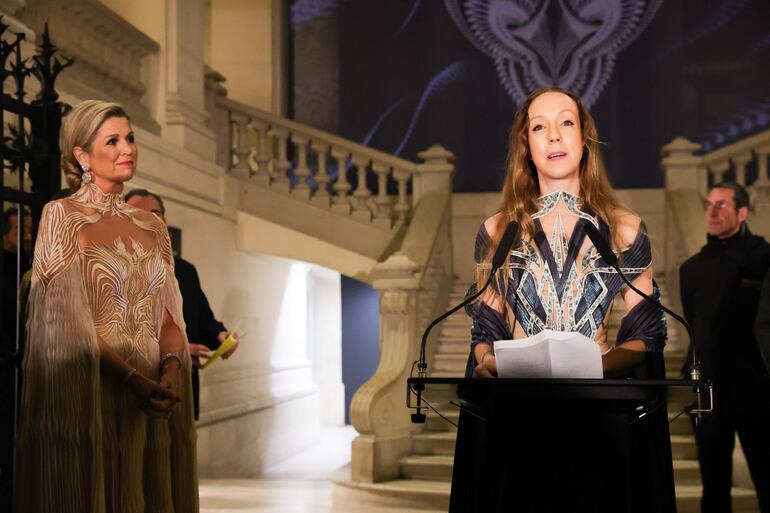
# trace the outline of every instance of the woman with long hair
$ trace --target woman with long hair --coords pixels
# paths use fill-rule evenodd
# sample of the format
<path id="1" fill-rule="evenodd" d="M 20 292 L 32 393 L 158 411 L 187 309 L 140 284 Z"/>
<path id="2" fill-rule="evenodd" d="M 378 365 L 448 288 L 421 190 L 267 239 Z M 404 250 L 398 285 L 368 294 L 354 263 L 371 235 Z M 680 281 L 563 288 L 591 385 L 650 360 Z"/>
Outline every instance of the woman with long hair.
<path id="1" fill-rule="evenodd" d="M 16 454 L 14 508 L 17 513 L 40 513 L 54 511 L 97 513 L 192 512 L 198 511 L 195 447 L 189 355 L 168 233 L 164 223 L 153 214 L 128 206 L 122 199 L 123 185 L 135 173 L 138 151 L 128 116 L 119 104 L 84 100 L 64 118 L 60 136 L 63 171 L 75 192 L 71 196 L 48 203 L 44 208 L 35 249 L 27 322 L 27 343 L 23 363 L 24 380 Z"/>
<path id="2" fill-rule="evenodd" d="M 608 180 L 599 148 L 600 143 L 593 118 L 578 96 L 557 87 L 534 90 L 515 115 L 501 205 L 497 214 L 483 222 L 476 239 L 477 287 L 488 280 L 492 256 L 509 222 L 516 221 L 521 225 L 519 236 L 492 286 L 467 310 L 473 321 L 472 340 L 467 375 L 486 378 L 497 376 L 497 364 L 493 348 L 493 341 L 526 338 L 546 329 L 580 333 L 595 341 L 600 349 L 605 376 L 662 376 L 662 351 L 665 340 L 665 321 L 659 310 L 627 286 L 608 263 L 604 261 L 584 231 L 589 222 L 610 242 L 624 273 L 638 289 L 654 297 L 659 296 L 652 279 L 650 243 L 641 219 L 618 203 Z M 552 467 L 521 469 L 504 465 L 488 454 L 487 428 L 470 417 L 461 415 L 452 492 L 452 511 L 531 511 L 536 505 L 544 511 L 561 511 L 560 487 L 570 499 L 569 511 L 583 511 L 580 496 L 585 496 L 586 511 L 606 511 L 594 499 L 611 496 L 622 501 L 622 492 L 590 491 L 580 482 L 597 466 L 575 467 L 574 472 Z M 626 314 L 615 342 L 607 340 L 607 322 L 614 299 L 619 295 L 624 299 Z M 673 500 L 673 487 L 660 491 L 657 511 L 667 511 Z M 539 471 L 553 480 L 553 489 L 540 495 L 531 495 L 544 483 L 536 477 Z M 620 488 L 632 489 L 638 472 L 615 477 Z M 623 509 L 615 499 L 608 511 L 649 511 L 645 509 Z M 516 420 L 520 435 L 530 435 Z M 667 444 L 670 468 L 670 443 L 663 437 L 661 444 Z M 591 437 L 585 441 L 587 448 L 598 439 Z M 500 489 L 512 487 L 503 495 Z"/>

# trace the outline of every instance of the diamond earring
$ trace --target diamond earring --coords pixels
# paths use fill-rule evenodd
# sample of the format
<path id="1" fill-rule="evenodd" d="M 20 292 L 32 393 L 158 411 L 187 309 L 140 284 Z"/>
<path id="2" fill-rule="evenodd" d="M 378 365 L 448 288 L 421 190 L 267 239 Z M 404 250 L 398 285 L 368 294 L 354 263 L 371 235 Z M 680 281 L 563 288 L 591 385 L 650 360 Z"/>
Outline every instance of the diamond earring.
<path id="1" fill-rule="evenodd" d="M 81 163 L 80 166 L 83 171 L 81 176 L 81 180 L 83 184 L 87 184 L 92 181 L 92 175 L 89 170 L 90 170 L 90 167 L 85 163 Z"/>

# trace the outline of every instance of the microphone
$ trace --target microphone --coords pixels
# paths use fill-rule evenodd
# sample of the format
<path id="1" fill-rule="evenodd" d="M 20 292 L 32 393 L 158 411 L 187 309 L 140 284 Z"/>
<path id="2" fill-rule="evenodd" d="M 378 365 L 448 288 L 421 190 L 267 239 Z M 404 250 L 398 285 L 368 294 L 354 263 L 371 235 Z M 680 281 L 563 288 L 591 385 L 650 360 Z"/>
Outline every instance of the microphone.
<path id="1" fill-rule="evenodd" d="M 692 361 L 690 375 L 690 380 L 697 381 L 701 379 L 700 365 L 696 357 L 696 350 L 693 335 L 689 323 L 683 318 L 634 286 L 627 278 L 618 266 L 618 259 L 609 244 L 590 220 L 584 223 L 584 231 L 605 262 L 609 265 L 614 268 L 626 285 L 642 297 L 667 313 L 681 324 L 685 328 L 692 343 Z M 695 386 L 696 400 L 696 409 L 695 407 L 696 424 L 701 417 L 703 413 L 711 410 L 704 410 L 702 407 L 702 391 L 700 386 Z"/>
<path id="2" fill-rule="evenodd" d="M 519 223 L 515 221 L 510 221 L 503 234 L 492 259 L 492 268 L 489 277 L 483 287 L 477 292 L 432 321 L 425 330 L 422 337 L 419 358 L 417 363 L 418 371 L 418 377 L 422 378 L 427 377 L 426 348 L 428 336 L 434 327 L 448 317 L 468 304 L 474 301 L 483 294 L 492 282 L 497 272 L 505 263 L 515 240 L 519 232 Z M 425 416 L 422 412 L 421 399 L 422 384 L 418 384 L 414 387 L 417 392 L 416 411 L 412 416 L 412 423 L 425 423 Z"/>

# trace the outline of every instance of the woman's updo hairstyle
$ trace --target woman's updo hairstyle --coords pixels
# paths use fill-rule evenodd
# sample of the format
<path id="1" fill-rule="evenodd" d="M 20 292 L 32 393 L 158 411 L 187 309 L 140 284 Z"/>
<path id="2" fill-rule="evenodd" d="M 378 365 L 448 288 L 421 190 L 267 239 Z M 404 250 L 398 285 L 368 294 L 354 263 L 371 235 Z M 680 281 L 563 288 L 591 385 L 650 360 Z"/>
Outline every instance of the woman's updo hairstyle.
<path id="1" fill-rule="evenodd" d="M 80 103 L 64 117 L 60 132 L 59 142 L 61 154 L 61 168 L 71 189 L 76 190 L 80 187 L 83 170 L 74 156 L 73 149 L 78 146 L 88 153 L 96 133 L 104 122 L 110 117 L 121 117 L 131 120 L 121 104 L 96 100 L 87 100 Z"/>

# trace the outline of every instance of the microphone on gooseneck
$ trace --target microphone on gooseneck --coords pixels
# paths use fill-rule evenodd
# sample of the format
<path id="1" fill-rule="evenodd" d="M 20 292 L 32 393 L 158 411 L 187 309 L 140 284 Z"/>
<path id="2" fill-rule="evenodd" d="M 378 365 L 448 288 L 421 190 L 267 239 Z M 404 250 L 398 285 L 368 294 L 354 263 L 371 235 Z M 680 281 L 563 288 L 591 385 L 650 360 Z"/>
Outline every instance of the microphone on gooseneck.
<path id="1" fill-rule="evenodd" d="M 676 320 L 685 328 L 692 342 L 692 360 L 690 376 L 691 380 L 696 381 L 701 379 L 700 364 L 696 357 L 696 349 L 694 344 L 694 340 L 691 328 L 685 319 L 640 290 L 631 283 L 618 266 L 618 261 L 617 257 L 606 240 L 600 233 L 598 229 L 589 221 L 584 222 L 584 231 L 604 261 L 614 269 L 625 283 L 630 288 L 645 299 L 673 317 Z M 700 387 L 696 387 L 696 421 L 702 417 L 702 391 Z"/>
<path id="2" fill-rule="evenodd" d="M 425 330 L 421 341 L 420 354 L 417 364 L 419 378 L 427 377 L 426 348 L 427 340 L 430 332 L 435 326 L 448 317 L 468 304 L 476 300 L 489 287 L 497 272 L 505 263 L 519 232 L 519 223 L 515 221 L 510 221 L 503 234 L 492 259 L 492 268 L 489 277 L 484 285 L 480 290 L 437 318 L 433 320 Z M 412 422 L 417 423 L 421 423 L 425 422 L 425 415 L 421 413 L 422 409 L 421 402 L 421 395 L 422 385 L 414 386 L 417 391 L 416 413 L 412 414 Z"/>

